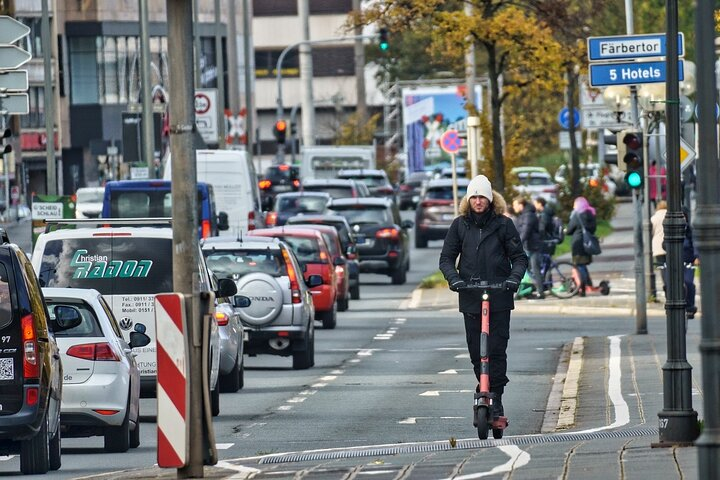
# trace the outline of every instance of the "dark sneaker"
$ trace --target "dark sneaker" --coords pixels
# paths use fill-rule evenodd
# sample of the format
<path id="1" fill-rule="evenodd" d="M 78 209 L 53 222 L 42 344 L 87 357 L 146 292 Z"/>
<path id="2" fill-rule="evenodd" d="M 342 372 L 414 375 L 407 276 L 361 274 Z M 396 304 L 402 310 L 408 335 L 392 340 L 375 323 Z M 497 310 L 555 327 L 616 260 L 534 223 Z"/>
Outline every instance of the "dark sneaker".
<path id="1" fill-rule="evenodd" d="M 698 308 L 694 306 L 692 307 L 688 307 L 686 310 L 686 312 L 687 318 L 692 319 L 694 319 L 695 315 L 697 312 Z"/>

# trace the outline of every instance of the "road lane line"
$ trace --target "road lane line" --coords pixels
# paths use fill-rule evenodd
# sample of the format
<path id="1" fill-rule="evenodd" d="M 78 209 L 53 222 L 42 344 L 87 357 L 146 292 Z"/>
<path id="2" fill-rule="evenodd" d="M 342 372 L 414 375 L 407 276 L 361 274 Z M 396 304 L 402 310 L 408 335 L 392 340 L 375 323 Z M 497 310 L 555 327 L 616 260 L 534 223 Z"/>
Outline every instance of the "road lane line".
<path id="1" fill-rule="evenodd" d="M 236 465 L 226 461 L 218 461 L 216 465 L 217 467 L 236 472 L 236 474 L 229 478 L 236 479 L 246 479 L 250 477 L 255 474 L 261 473 L 262 471 L 258 469 L 241 465 Z"/>
<path id="2" fill-rule="evenodd" d="M 229 449 L 235 444 L 233 443 L 216 443 L 216 449 L 220 450 L 224 450 Z"/>
<path id="3" fill-rule="evenodd" d="M 518 447 L 514 445 L 509 445 L 505 446 L 498 446 L 497 448 L 510 457 L 508 461 L 501 465 L 496 466 L 489 471 L 483 472 L 479 472 L 460 476 L 456 476 L 451 479 L 444 479 L 447 480 L 470 480 L 495 475 L 502 473 L 507 473 L 524 466 L 528 464 L 531 458 L 530 454 L 522 450 Z"/>
<path id="4" fill-rule="evenodd" d="M 428 390 L 418 395 L 421 396 L 440 396 L 441 393 L 474 393 L 474 390 Z"/>

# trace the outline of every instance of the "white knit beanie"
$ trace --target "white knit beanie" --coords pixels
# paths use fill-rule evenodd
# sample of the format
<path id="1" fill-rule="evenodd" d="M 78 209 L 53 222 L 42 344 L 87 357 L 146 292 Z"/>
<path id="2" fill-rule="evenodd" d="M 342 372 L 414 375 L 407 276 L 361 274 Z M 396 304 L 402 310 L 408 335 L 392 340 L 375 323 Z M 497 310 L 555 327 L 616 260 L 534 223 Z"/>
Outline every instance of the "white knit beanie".
<path id="1" fill-rule="evenodd" d="M 473 196 L 481 196 L 486 198 L 492 203 L 493 197 L 491 183 L 487 177 L 483 175 L 479 175 L 472 179 L 468 186 L 466 196 L 468 199 Z"/>

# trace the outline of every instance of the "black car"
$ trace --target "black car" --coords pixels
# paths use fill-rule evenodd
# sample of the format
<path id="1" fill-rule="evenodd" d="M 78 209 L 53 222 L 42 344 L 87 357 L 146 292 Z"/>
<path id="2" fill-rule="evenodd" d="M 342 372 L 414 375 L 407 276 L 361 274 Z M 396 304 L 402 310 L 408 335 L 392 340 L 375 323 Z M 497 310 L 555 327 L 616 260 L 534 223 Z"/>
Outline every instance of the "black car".
<path id="1" fill-rule="evenodd" d="M 398 198 L 399 207 L 401 210 L 406 209 L 414 209 L 419 203 L 423 188 L 431 178 L 427 172 L 413 172 L 399 185 Z"/>
<path id="2" fill-rule="evenodd" d="M 0 246 L 0 341 L 2 345 L 0 352 L 0 455 L 20 454 L 20 469 L 23 474 L 41 474 L 61 468 L 60 410 L 63 378 L 60 354 L 52 333 L 80 326 L 82 319 L 80 312 L 72 306 L 57 306 L 53 309 L 54 317 L 49 315 L 40 286 L 29 259 L 19 247 L 9 243 L 5 232 L 0 232 L 3 242 Z"/>
<path id="3" fill-rule="evenodd" d="M 326 225 L 334 227 L 338 232 L 341 245 L 348 265 L 350 298 L 354 300 L 360 299 L 360 286 L 359 275 L 360 271 L 357 242 L 356 238 L 347 220 L 343 216 L 337 215 L 299 215 L 288 218 L 286 225 L 298 225 L 307 224 Z"/>
<path id="4" fill-rule="evenodd" d="M 272 166 L 266 169 L 264 176 L 259 179 L 258 185 L 260 190 L 262 207 L 266 211 L 272 208 L 274 199 L 277 194 L 287 192 L 294 192 L 300 190 L 300 167 L 286 164 Z"/>
<path id="5" fill-rule="evenodd" d="M 295 215 L 314 214 L 321 214 L 326 213 L 328 206 L 333 199 L 327 193 L 319 192 L 295 192 L 278 194 L 275 198 L 273 209 L 266 213 L 265 219 L 267 227 L 283 226 L 288 218 Z"/>
<path id="6" fill-rule="evenodd" d="M 397 206 L 392 200 L 384 198 L 358 198 L 334 200 L 330 207 L 330 212 L 345 217 L 350 224 L 355 234 L 361 234 L 365 241 L 358 244 L 358 252 L 360 259 L 360 272 L 384 274 L 390 276 L 393 284 L 404 284 L 406 280 L 406 274 L 410 267 L 409 230 L 415 225 L 409 220 L 402 221 Z"/>
<path id="7" fill-rule="evenodd" d="M 309 192 L 311 191 L 328 193 L 333 199 L 346 198 L 367 197 L 371 196 L 368 188 L 364 183 L 351 179 L 339 179 L 308 179 L 303 182 L 302 187 L 302 192 Z"/>

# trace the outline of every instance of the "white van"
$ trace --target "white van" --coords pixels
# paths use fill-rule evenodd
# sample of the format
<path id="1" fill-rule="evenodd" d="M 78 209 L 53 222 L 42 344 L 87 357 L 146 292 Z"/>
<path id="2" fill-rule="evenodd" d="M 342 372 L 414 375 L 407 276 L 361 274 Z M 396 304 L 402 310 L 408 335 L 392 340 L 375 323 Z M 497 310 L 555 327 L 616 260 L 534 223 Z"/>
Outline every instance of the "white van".
<path id="1" fill-rule="evenodd" d="M 341 146 L 310 146 L 301 148 L 301 180 L 336 178 L 338 171 L 346 169 L 376 169 L 375 147 L 362 145 Z"/>
<path id="2" fill-rule="evenodd" d="M 264 218 L 262 214 L 260 195 L 255 168 L 245 151 L 231 150 L 196 150 L 197 168 L 197 181 L 211 184 L 214 190 L 216 211 L 227 213 L 229 229 L 219 234 L 236 236 L 241 232 L 264 227 Z M 171 170 L 172 164 L 170 155 L 168 155 L 165 164 L 163 179 L 171 181 Z"/>

